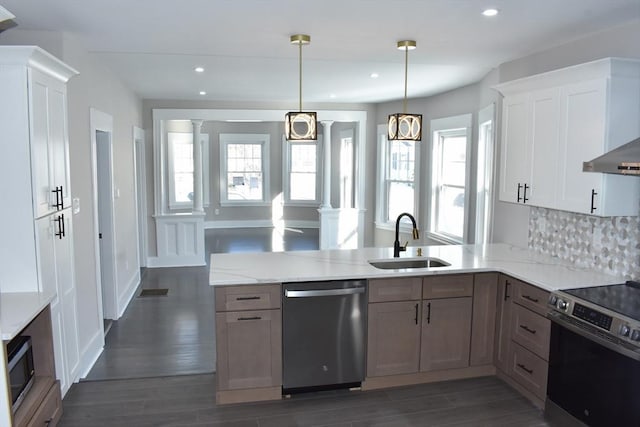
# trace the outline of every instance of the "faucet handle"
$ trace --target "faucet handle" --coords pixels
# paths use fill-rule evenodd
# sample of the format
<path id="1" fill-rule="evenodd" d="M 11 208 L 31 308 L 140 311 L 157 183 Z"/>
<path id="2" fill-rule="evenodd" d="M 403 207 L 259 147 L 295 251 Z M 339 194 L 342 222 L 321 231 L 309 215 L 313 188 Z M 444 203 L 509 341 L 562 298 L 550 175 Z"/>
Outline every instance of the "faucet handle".
<path id="1" fill-rule="evenodd" d="M 406 251 L 408 245 L 408 241 L 406 241 L 405 244 L 400 246 L 400 251 Z"/>

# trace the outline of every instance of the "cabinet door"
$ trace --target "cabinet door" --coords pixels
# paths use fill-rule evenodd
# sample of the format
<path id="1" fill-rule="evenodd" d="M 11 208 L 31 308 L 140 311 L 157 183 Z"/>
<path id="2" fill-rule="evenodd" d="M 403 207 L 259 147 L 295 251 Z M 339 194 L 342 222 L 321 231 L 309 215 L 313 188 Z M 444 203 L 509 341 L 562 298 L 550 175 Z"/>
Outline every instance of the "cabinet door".
<path id="1" fill-rule="evenodd" d="M 368 340 L 367 363 L 367 377 L 390 375 L 413 373 L 418 372 L 420 345 L 420 301 L 406 301 L 402 302 L 395 302 L 368 304 Z"/>
<path id="2" fill-rule="evenodd" d="M 426 371 L 468 367 L 469 363 L 471 331 L 472 303 L 472 297 L 464 297 L 462 298 L 451 298 L 428 300 L 423 301 L 422 336 L 421 345 L 420 371 Z"/>
<path id="3" fill-rule="evenodd" d="M 34 205 L 34 217 L 40 217 L 54 211 L 51 203 L 53 194 L 51 186 L 52 172 L 50 168 L 51 162 L 51 156 L 49 140 L 49 121 L 48 112 L 49 108 L 48 97 L 48 90 L 45 77 L 36 71 L 31 70 L 30 91 L 31 99 L 30 106 L 30 138 L 32 162 L 32 178 Z"/>
<path id="4" fill-rule="evenodd" d="M 471 338 L 470 362 L 470 366 L 489 365 L 493 363 L 494 346 L 496 311 L 498 276 L 496 273 L 484 273 L 474 275 L 473 306 L 473 310 Z"/>
<path id="5" fill-rule="evenodd" d="M 282 384 L 282 333 L 281 310 L 260 310 L 258 311 L 226 312 L 216 314 L 217 375 L 218 381 L 218 390 L 232 390 L 278 386 Z"/>
<path id="6" fill-rule="evenodd" d="M 559 190 L 557 204 L 558 209 L 587 214 L 591 213 L 592 190 L 597 193 L 594 197 L 594 205 L 599 205 L 602 181 L 602 174 L 596 173 L 583 172 L 583 162 L 594 158 L 602 154 L 604 149 L 607 85 L 607 81 L 602 79 L 564 86 L 563 91 L 561 105 L 560 144 L 561 150 L 560 157 Z"/>
<path id="7" fill-rule="evenodd" d="M 49 83 L 48 94 L 48 109 L 49 137 L 51 157 L 51 186 L 55 189 L 56 187 L 61 188 L 61 210 L 71 206 L 70 178 L 67 119 L 66 114 L 67 110 L 66 105 L 66 86 L 56 81 Z"/>
<path id="8" fill-rule="evenodd" d="M 509 374 L 509 352 L 511 344 L 511 322 L 512 312 L 513 280 L 506 276 L 500 274 L 498 285 L 498 296 L 497 300 L 495 346 L 494 357 L 494 363 L 498 369 Z"/>
<path id="9" fill-rule="evenodd" d="M 531 164 L 527 141 L 528 129 L 528 94 L 519 94 L 503 98 L 503 105 L 501 159 L 499 196 L 501 201 L 519 203 L 522 199 L 518 200 L 518 185 L 524 185 L 527 181 L 530 174 L 529 168 Z M 524 194 L 520 189 L 520 198 Z"/>
<path id="10" fill-rule="evenodd" d="M 530 174 L 522 193 L 524 203 L 542 207 L 553 208 L 556 199 L 557 185 L 558 156 L 559 152 L 558 145 L 560 88 L 555 88 L 544 90 L 540 90 L 530 93 L 530 119 L 528 141 L 530 153 Z"/>

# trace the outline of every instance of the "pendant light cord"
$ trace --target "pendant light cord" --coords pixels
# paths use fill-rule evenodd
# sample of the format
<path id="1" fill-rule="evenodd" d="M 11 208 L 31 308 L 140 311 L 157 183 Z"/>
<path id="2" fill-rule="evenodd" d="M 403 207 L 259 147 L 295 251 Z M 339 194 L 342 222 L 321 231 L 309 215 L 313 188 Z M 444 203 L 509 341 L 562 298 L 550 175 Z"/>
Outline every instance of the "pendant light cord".
<path id="1" fill-rule="evenodd" d="M 404 94 L 403 109 L 403 113 L 406 114 L 407 112 L 407 89 L 408 69 L 408 51 L 409 51 L 408 47 L 405 47 L 405 77 Z"/>
<path id="2" fill-rule="evenodd" d="M 299 111 L 302 112 L 302 46 L 303 44 L 301 39 L 298 43 L 299 45 Z"/>

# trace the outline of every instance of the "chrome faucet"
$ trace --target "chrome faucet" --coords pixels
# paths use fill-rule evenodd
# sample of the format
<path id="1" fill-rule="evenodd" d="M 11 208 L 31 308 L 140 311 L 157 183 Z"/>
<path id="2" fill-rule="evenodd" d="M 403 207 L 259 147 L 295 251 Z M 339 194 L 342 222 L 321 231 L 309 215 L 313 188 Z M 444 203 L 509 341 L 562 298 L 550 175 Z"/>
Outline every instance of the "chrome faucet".
<path id="1" fill-rule="evenodd" d="M 399 238 L 399 227 L 400 221 L 403 216 L 408 216 L 412 222 L 413 226 L 413 230 L 412 231 L 413 235 L 413 239 L 415 240 L 419 239 L 419 234 L 416 222 L 414 217 L 410 214 L 405 212 L 400 214 L 397 218 L 396 223 L 395 230 L 394 253 L 393 257 L 399 257 L 401 251 L 406 251 L 406 244 L 403 246 L 400 245 Z"/>

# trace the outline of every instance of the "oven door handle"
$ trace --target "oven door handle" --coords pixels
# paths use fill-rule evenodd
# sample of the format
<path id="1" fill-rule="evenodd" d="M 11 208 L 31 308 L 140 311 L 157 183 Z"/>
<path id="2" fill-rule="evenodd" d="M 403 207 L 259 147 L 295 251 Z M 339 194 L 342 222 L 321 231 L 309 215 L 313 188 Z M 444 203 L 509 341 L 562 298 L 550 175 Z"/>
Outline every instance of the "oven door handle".
<path id="1" fill-rule="evenodd" d="M 586 325 L 579 325 L 573 322 L 564 315 L 553 311 L 547 313 L 547 318 L 558 325 L 567 329 L 585 338 L 601 345 L 620 354 L 640 362 L 640 354 L 632 349 L 631 346 L 626 347 L 624 342 L 613 342 L 596 334 L 597 330 Z"/>

